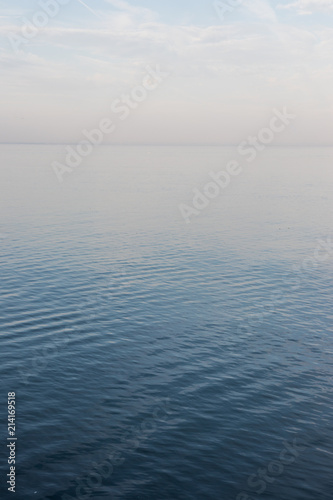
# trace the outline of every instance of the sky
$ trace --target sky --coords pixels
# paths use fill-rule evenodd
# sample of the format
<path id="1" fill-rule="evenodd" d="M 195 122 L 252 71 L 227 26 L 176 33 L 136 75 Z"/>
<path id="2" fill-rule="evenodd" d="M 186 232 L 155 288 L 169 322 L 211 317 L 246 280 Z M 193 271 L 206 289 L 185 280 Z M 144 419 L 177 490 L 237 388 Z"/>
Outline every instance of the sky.
<path id="1" fill-rule="evenodd" d="M 13 0 L 9 2 L 0 0 L 0 42 L 1 90 L 0 143 L 76 143 L 84 137 L 84 132 L 99 128 L 104 119 L 112 122 L 112 133 L 105 133 L 103 143 L 128 144 L 199 144 L 236 145 L 269 124 L 275 109 L 286 109 L 296 117 L 291 126 L 274 140 L 276 145 L 333 146 L 333 0 L 181 0 L 130 0 Z"/>

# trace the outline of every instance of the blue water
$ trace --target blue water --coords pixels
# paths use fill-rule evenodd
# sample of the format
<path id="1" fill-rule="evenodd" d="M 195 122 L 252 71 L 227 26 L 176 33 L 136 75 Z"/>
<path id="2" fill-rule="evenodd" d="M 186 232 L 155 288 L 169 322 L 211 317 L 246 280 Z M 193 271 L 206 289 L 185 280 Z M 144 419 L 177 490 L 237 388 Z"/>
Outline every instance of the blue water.
<path id="1" fill-rule="evenodd" d="M 0 192 L 1 222 L 1 428 L 1 498 L 63 500 L 67 499 L 216 500 L 331 500 L 333 496 L 332 359 L 333 197 L 333 149 L 268 149 L 252 164 L 245 163 L 234 148 L 101 147 L 59 183 L 50 165 L 54 159 L 63 160 L 65 146 L 1 146 Z M 202 189 L 210 179 L 209 172 L 223 170 L 228 161 L 237 158 L 242 162 L 243 172 L 186 225 L 178 205 L 191 203 L 194 188 Z M 6 406 L 8 391 L 17 392 L 17 478 L 15 495 L 7 491 Z M 320 251 L 321 260 L 312 260 L 320 240 L 327 243 Z"/>

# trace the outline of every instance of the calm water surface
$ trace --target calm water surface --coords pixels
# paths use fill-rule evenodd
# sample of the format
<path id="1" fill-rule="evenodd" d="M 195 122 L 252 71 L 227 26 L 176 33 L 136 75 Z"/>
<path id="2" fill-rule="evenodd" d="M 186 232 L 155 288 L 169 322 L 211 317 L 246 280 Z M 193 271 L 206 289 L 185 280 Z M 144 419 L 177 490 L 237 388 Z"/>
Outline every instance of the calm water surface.
<path id="1" fill-rule="evenodd" d="M 1 415 L 3 444 L 6 438 L 6 393 L 17 392 L 17 495 L 6 491 L 7 455 L 5 443 L 1 448 L 1 498 L 63 500 L 67 499 L 216 500 L 333 500 L 332 358 L 332 310 L 333 244 L 332 223 L 333 149 L 269 149 L 250 165 L 231 148 L 100 147 L 60 184 L 50 166 L 54 159 L 63 160 L 65 146 L 1 146 L 0 192 L 1 222 Z M 185 224 L 178 207 L 181 203 L 191 204 L 194 188 L 202 189 L 210 181 L 209 172 L 224 169 L 228 160 L 239 159 L 245 170 L 189 224 Z M 319 251 L 320 260 L 311 261 L 321 239 L 328 245 Z"/>

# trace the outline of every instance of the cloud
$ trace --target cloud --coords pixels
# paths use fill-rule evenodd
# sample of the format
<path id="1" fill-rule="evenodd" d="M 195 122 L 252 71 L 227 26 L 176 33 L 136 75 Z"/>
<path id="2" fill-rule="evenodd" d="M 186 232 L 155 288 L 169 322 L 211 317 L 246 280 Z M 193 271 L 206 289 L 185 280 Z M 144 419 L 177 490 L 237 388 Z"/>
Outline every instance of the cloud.
<path id="1" fill-rule="evenodd" d="M 111 5 L 115 8 L 123 12 L 128 14 L 132 19 L 140 20 L 142 22 L 150 22 L 156 20 L 158 16 L 155 12 L 150 9 L 143 7 L 136 7 L 131 5 L 127 2 L 123 0 L 105 0 L 105 2 Z"/>
<path id="2" fill-rule="evenodd" d="M 277 22 L 277 17 L 275 11 L 271 6 L 267 0 L 242 0 L 241 6 L 256 16 L 258 19 L 271 22 Z"/>
<path id="3" fill-rule="evenodd" d="M 132 5 L 122 0 L 105 0 L 108 9 L 96 11 L 101 17 L 92 16 L 79 18 L 60 16 L 43 28 L 15 54 L 8 41 L 9 33 L 22 34 L 22 27 L 14 17 L 9 24 L 0 26 L 0 69 L 2 77 L 3 115 L 5 137 L 15 136 L 17 128 L 23 137 L 46 140 L 49 134 L 59 140 L 73 139 L 75 131 L 80 132 L 81 123 L 94 124 L 113 100 L 130 91 L 141 82 L 146 66 L 158 64 L 172 75 L 135 117 L 138 121 L 147 119 L 150 123 L 145 138 L 151 133 L 156 134 L 156 141 L 162 134 L 154 123 L 162 124 L 164 116 L 168 116 L 170 130 L 175 119 L 174 136 L 190 137 L 193 124 L 197 118 L 207 125 L 207 142 L 214 127 L 228 129 L 227 120 L 233 120 L 235 132 L 239 131 L 239 116 L 246 129 L 254 116 L 281 105 L 298 103 L 300 107 L 324 110 L 333 109 L 331 87 L 333 82 L 332 49 L 333 29 L 309 23 L 304 26 L 280 23 L 269 0 L 243 0 L 239 18 L 234 17 L 227 23 L 211 25 L 197 24 L 170 24 L 162 22 L 158 14 L 147 8 Z M 306 11 L 312 3 L 323 7 L 323 3 L 306 0 L 287 4 L 287 8 Z M 49 128 L 44 127 L 45 116 Z M 181 120 L 182 125 L 176 125 L 177 120 Z M 132 137 L 138 132 L 133 129 Z"/>
<path id="4" fill-rule="evenodd" d="M 34 48 L 48 46 L 61 51 L 71 49 L 71 57 L 76 59 L 83 56 L 111 63 L 116 61 L 120 64 L 128 65 L 128 61 L 137 62 L 156 60 L 160 62 L 186 65 L 199 64 L 201 69 L 212 63 L 217 67 L 231 66 L 242 64 L 246 66 L 267 63 L 271 65 L 294 63 L 294 57 L 307 56 L 316 43 L 317 39 L 311 31 L 279 24 L 265 25 L 235 24 L 231 25 L 203 27 L 197 26 L 172 26 L 154 22 L 136 25 L 129 30 L 112 30 L 102 27 L 98 29 L 84 28 L 48 27 L 42 30 L 34 42 Z M 12 32 L 19 34 L 19 28 L 15 26 L 0 27 L 0 34 L 7 35 Z"/>
<path id="5" fill-rule="evenodd" d="M 316 12 L 333 12 L 333 0 L 298 0 L 298 1 L 284 5 L 279 5 L 278 8 L 283 9 L 289 9 L 296 10 L 297 13 L 301 15 L 310 15 Z"/>

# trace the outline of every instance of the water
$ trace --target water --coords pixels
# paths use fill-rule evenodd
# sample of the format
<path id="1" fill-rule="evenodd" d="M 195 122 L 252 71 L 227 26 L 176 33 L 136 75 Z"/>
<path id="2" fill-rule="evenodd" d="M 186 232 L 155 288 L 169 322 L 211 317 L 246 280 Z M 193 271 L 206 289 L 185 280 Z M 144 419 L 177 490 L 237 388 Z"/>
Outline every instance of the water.
<path id="1" fill-rule="evenodd" d="M 2 145 L 1 192 L 1 324 L 2 436 L 6 441 L 6 393 L 15 390 L 17 403 L 17 500 L 113 498 L 152 500 L 256 500 L 328 500 L 332 498 L 333 429 L 332 424 L 332 304 L 333 248 L 329 244 L 332 222 L 333 149 L 268 149 L 249 165 L 233 148 L 101 147 L 59 183 L 49 163 L 63 159 L 65 146 L 30 146 Z M 210 181 L 209 172 L 224 169 L 228 160 L 240 159 L 244 171 L 186 225 L 178 205 L 191 203 L 194 188 L 202 189 Z M 1 498 L 14 498 L 6 489 L 7 453 L 4 443 L 1 448 Z M 318 250 L 318 240 L 325 241 L 329 250 Z M 309 263 L 317 248 L 318 259 Z"/>

